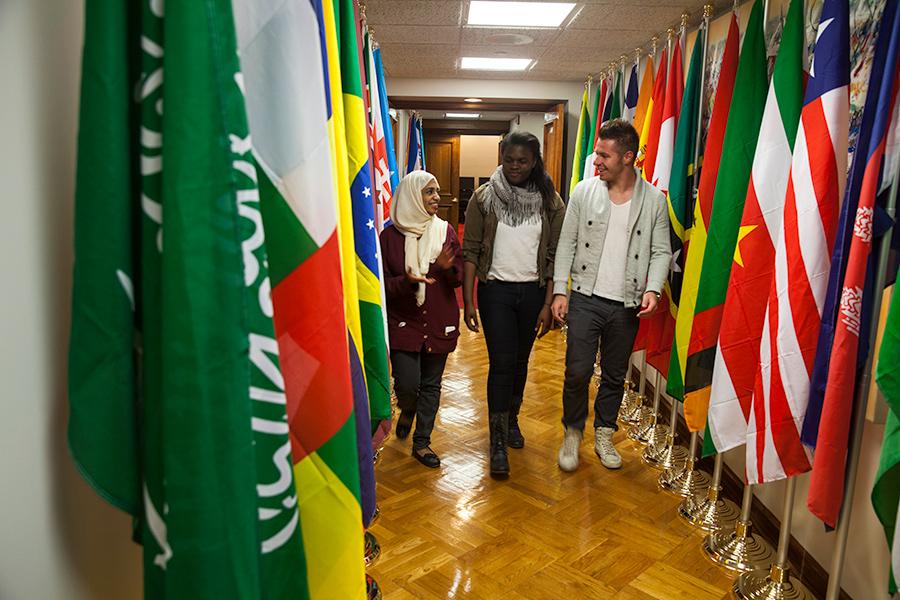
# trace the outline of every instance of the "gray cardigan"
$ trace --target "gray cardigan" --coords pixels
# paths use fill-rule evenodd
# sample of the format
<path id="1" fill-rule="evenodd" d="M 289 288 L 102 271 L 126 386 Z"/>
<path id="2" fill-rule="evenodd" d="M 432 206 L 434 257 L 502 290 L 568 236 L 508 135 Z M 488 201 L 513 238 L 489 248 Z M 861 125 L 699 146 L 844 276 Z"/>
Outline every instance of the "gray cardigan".
<path id="1" fill-rule="evenodd" d="M 571 194 L 557 247 L 554 269 L 554 294 L 566 294 L 570 276 L 572 290 L 588 296 L 592 295 L 597 278 L 601 252 L 604 245 L 609 218 L 611 202 L 606 183 L 596 176 L 579 183 Z M 661 292 L 668 276 L 672 257 L 667 203 L 663 193 L 643 179 L 638 172 L 629 213 L 629 242 L 625 269 L 624 294 L 626 307 L 636 307 L 641 305 L 643 294 L 647 291 Z"/>

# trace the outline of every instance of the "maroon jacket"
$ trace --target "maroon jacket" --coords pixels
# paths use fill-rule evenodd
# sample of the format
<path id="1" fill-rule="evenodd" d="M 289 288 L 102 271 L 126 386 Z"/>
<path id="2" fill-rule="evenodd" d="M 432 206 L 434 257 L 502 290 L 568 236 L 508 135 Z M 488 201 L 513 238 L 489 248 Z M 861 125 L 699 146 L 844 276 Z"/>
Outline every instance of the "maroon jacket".
<path id="1" fill-rule="evenodd" d="M 432 263 L 428 275 L 435 279 L 435 283 L 427 285 L 423 306 L 417 306 L 415 295 L 416 287 L 405 278 L 405 236 L 392 225 L 385 228 L 380 236 L 383 261 L 390 349 L 413 352 L 448 353 L 455 349 L 459 332 L 460 313 L 454 289 L 462 284 L 463 264 L 459 239 L 449 223 L 444 248 L 450 248 L 456 257 L 451 269 L 443 270 Z"/>

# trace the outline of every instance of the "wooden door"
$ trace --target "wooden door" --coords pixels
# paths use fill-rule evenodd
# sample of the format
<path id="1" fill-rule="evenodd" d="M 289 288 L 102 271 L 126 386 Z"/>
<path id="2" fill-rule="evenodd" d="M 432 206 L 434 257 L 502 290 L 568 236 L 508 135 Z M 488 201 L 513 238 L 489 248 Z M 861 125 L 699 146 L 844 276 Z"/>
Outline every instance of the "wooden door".
<path id="1" fill-rule="evenodd" d="M 425 155 L 426 169 L 436 177 L 441 189 L 440 194 L 441 198 L 438 216 L 447 221 L 456 229 L 459 221 L 459 173 L 460 151 L 460 138 L 458 134 L 435 133 L 430 134 L 425 130 Z"/>
<path id="2" fill-rule="evenodd" d="M 556 118 L 544 124 L 543 149 L 545 167 L 559 193 L 565 198 L 567 189 L 564 180 L 564 159 L 565 137 L 566 103 L 560 103 L 555 106 L 553 112 Z"/>

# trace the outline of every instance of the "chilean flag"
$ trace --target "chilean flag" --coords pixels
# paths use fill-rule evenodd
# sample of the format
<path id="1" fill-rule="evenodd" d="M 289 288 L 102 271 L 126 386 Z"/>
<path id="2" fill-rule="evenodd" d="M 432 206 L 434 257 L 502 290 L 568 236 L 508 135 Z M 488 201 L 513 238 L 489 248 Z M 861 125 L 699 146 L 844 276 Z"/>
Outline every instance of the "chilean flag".
<path id="1" fill-rule="evenodd" d="M 819 393 L 813 392 L 804 426 L 804 441 L 815 445 L 814 464 L 807 503 L 811 512 L 832 528 L 836 524 L 843 495 L 850 421 L 856 394 L 857 377 L 867 358 L 869 329 L 873 326 L 872 303 L 874 295 L 883 291 L 872 289 L 877 254 L 872 254 L 872 241 L 879 235 L 878 226 L 881 209 L 876 202 L 880 191 L 895 173 L 884 168 L 887 140 L 897 127 L 897 97 L 900 78 L 900 15 L 897 2 L 887 2 L 880 26 L 861 126 L 848 187 L 841 213 L 839 238 L 834 251 L 823 323 L 817 352 L 813 386 L 819 383 Z M 820 391 L 824 381 L 824 398 Z"/>

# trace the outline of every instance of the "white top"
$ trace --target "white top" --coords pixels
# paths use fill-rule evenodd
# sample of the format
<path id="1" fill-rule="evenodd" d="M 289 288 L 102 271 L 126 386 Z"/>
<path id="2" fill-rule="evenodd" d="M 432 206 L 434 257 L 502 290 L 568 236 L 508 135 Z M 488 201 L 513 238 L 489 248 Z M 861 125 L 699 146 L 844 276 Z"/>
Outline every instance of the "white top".
<path id="1" fill-rule="evenodd" d="M 508 282 L 530 282 L 539 280 L 537 265 L 537 256 L 542 227 L 541 214 L 536 214 L 532 219 L 518 226 L 512 227 L 498 221 L 493 247 L 493 255 L 491 264 L 488 274 L 488 280 L 496 280 Z"/>
<path id="2" fill-rule="evenodd" d="M 605 239 L 600 258 L 596 282 L 592 294 L 608 299 L 618 301 L 624 301 L 624 286 L 626 262 L 628 246 L 628 225 L 631 203 L 630 199 L 622 204 L 610 203 L 610 216 Z"/>

